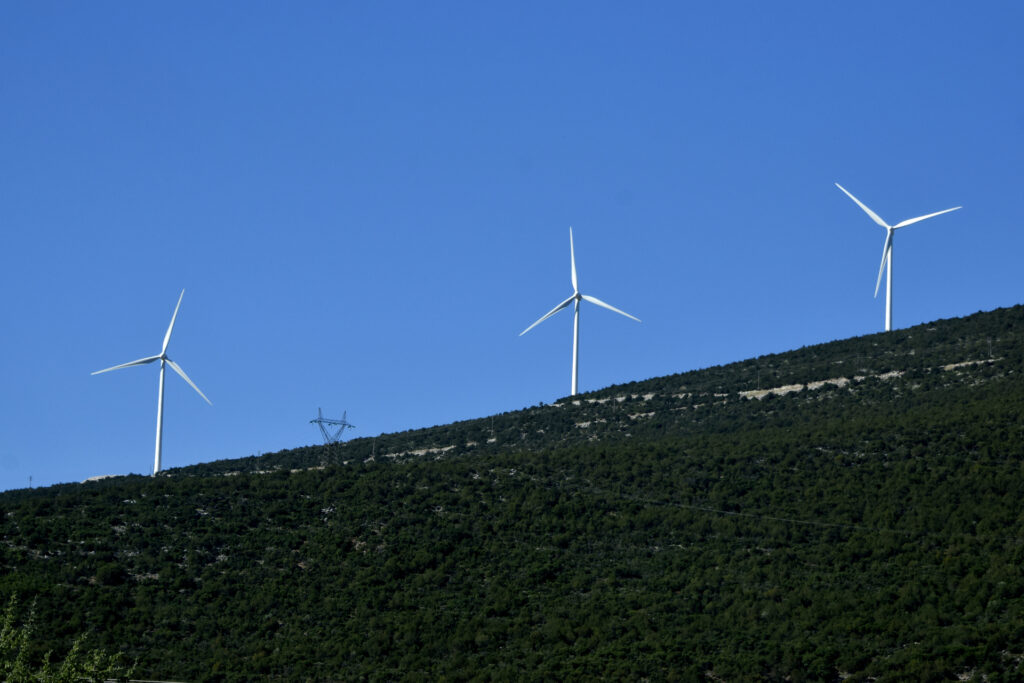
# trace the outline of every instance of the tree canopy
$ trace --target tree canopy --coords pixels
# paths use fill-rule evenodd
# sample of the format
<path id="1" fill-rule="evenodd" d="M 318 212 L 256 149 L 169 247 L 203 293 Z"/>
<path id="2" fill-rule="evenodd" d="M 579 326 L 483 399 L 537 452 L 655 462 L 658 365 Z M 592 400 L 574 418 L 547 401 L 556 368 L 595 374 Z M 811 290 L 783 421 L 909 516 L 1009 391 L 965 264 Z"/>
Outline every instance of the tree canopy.
<path id="1" fill-rule="evenodd" d="M 0 494 L 0 597 L 33 601 L 35 630 L 25 656 L 40 663 L 46 651 L 71 652 L 82 633 L 102 652 L 124 652 L 140 677 L 182 680 L 395 680 L 788 679 L 1019 680 L 1024 673 L 1024 421 L 1024 309 L 1017 307 L 635 383 L 489 418 L 349 442 L 172 470 L 157 477 L 128 477 Z"/>

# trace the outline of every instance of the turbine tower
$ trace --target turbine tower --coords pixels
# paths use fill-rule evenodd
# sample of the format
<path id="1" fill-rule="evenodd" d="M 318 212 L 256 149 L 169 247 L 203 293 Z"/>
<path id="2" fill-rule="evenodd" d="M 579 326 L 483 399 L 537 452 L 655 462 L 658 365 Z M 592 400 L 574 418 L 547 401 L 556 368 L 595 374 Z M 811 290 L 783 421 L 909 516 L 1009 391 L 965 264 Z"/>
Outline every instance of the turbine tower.
<path id="1" fill-rule="evenodd" d="M 839 184 L 834 184 L 851 199 L 876 223 L 887 230 L 879 273 L 874 296 L 877 298 L 883 272 L 887 272 L 887 283 L 885 331 L 890 331 L 892 327 L 893 271 L 893 238 L 895 230 L 923 220 L 960 209 L 960 206 L 921 216 L 905 220 L 895 225 L 891 226 Z"/>
<path id="2" fill-rule="evenodd" d="M 604 302 L 592 296 L 581 294 L 578 287 L 577 274 L 575 262 L 572 230 L 570 226 L 571 283 L 574 289 L 573 295 L 568 298 L 520 333 L 521 336 L 569 305 L 574 303 L 574 323 L 571 386 L 571 395 L 576 396 L 578 387 L 578 362 L 580 315 L 580 302 L 584 300 L 602 307 L 639 322 L 639 319 Z"/>
<path id="3" fill-rule="evenodd" d="M 140 359 L 91 373 L 95 375 L 114 370 L 160 361 L 160 368 L 158 398 L 154 472 L 154 476 L 160 471 L 161 459 L 165 366 L 169 366 L 187 382 L 208 404 L 213 405 L 208 399 L 186 374 L 182 368 L 167 356 L 167 349 L 175 321 L 184 293 L 183 288 L 165 336 L 160 354 Z"/>

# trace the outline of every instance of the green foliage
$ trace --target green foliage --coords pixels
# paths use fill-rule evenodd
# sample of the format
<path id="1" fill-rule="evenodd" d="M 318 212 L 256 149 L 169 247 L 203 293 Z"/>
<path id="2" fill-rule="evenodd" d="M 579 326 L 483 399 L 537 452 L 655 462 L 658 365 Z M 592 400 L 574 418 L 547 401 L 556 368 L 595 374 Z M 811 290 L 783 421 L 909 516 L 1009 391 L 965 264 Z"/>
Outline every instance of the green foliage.
<path id="1" fill-rule="evenodd" d="M 126 679 L 131 675 L 131 669 L 123 665 L 121 653 L 109 655 L 100 650 L 83 651 L 83 638 L 76 639 L 68 654 L 58 663 L 52 662 L 50 650 L 43 656 L 41 662 L 35 661 L 32 650 L 37 640 L 34 619 L 34 610 L 30 610 L 25 623 L 18 624 L 17 605 L 17 595 L 11 594 L 0 631 L 0 680 L 12 683 L 28 683 L 39 681 L 50 683 L 72 683 L 84 680 L 97 682 Z"/>
<path id="2" fill-rule="evenodd" d="M 5 626 L 5 662 L 40 662 L 45 651 L 71 651 L 79 633 L 89 633 L 99 647 L 137 659 L 139 677 L 181 680 L 548 680 L 635 679 L 666 680 L 945 680 L 959 676 L 1013 681 L 1024 677 L 1024 512 L 1024 309 L 1019 307 L 637 383 L 495 417 L 353 441 L 332 450 L 314 447 L 175 470 L 157 477 L 132 477 L 0 494 L 0 597 L 17 594 L 34 601 L 36 628 L 30 640 Z"/>

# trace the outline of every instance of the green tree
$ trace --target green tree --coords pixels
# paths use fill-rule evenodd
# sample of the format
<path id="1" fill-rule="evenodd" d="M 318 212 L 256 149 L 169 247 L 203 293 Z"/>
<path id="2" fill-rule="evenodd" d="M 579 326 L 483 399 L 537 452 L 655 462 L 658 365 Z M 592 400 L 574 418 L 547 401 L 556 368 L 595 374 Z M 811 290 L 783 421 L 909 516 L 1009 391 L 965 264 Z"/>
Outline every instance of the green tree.
<path id="1" fill-rule="evenodd" d="M 113 679 L 125 680 L 132 674 L 132 668 L 123 665 L 121 652 L 111 655 L 99 650 L 83 650 L 84 637 L 78 638 L 66 656 L 58 664 L 51 661 L 52 651 L 46 653 L 41 662 L 33 662 L 31 654 L 33 642 L 34 610 L 30 610 L 27 618 L 19 624 L 17 618 L 17 596 L 12 595 L 5 611 L 0 629 L 0 679 L 12 683 L 27 683 L 37 681 L 45 681 L 49 683 L 71 683 L 83 680 L 100 682 Z"/>

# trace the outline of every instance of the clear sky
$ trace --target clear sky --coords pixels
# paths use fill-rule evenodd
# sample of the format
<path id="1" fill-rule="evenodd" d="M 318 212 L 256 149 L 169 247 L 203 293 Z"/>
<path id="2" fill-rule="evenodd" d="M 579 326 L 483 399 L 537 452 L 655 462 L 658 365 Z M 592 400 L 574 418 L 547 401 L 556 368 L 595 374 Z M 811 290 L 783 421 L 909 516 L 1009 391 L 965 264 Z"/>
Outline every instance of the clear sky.
<path id="1" fill-rule="evenodd" d="M 164 467 L 265 453 L 318 442 L 316 408 L 355 423 L 351 438 L 447 423 L 553 401 L 569 393 L 572 315 L 566 310 L 519 338 L 518 333 L 570 294 L 568 232 L 573 226 L 581 290 L 643 319 L 642 325 L 590 305 L 582 312 L 580 388 L 584 391 L 882 330 L 885 292 L 872 298 L 885 233 L 833 185 L 837 180 L 890 223 L 958 205 L 964 209 L 898 231 L 895 243 L 895 328 L 1023 302 L 1024 2 L 580 2 L 0 2 L 0 275 L 4 311 L 0 333 L 0 490 L 152 470 L 158 374 L 156 364 L 91 377 L 90 372 L 158 352 L 178 294 L 186 290 L 168 352 L 214 403 L 208 406 L 176 374 L 166 377 Z"/>

